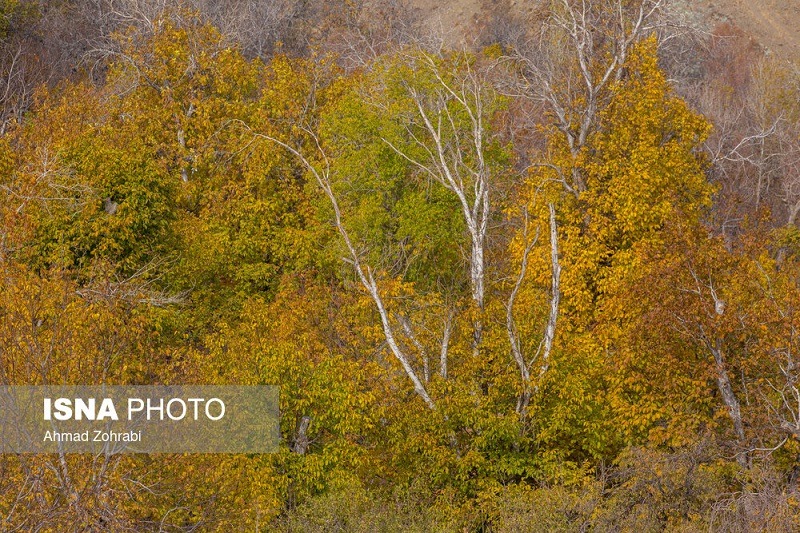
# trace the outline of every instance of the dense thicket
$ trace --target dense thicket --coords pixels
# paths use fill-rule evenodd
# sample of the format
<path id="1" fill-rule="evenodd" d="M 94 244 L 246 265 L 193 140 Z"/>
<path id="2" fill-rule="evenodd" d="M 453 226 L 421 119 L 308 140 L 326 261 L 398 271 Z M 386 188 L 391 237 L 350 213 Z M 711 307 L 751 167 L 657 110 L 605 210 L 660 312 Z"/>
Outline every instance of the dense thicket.
<path id="1" fill-rule="evenodd" d="M 765 58 L 734 28 L 722 27 L 709 37 L 678 28 L 668 5 L 651 0 L 546 4 L 523 36 L 469 51 L 448 50 L 414 34 L 410 19 L 397 23 L 398 6 L 370 4 L 327 13 L 307 2 L 238 2 L 223 12 L 215 2 L 27 2 L 0 2 L 5 91 L 0 100 L 0 384 L 142 383 L 275 384 L 281 387 L 282 445 L 277 454 L 254 456 L 1 456 L 0 513 L 8 530 L 528 531 L 651 530 L 795 531 L 799 526 L 800 401 L 797 328 L 800 321 L 800 76 L 793 66 Z"/>

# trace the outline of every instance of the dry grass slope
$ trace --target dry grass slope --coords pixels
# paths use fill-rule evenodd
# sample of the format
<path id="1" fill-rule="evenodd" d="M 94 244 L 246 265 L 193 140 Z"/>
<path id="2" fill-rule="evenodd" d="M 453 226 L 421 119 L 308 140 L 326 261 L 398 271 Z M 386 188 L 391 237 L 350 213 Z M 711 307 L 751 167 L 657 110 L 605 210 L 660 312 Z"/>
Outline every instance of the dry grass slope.
<path id="1" fill-rule="evenodd" d="M 728 22 L 740 28 L 762 46 L 768 54 L 773 54 L 800 65 L 800 0 L 686 0 L 681 7 L 705 20 L 710 28 L 719 23 Z M 479 35 L 486 26 L 498 22 L 492 19 L 510 16 L 522 20 L 531 15 L 542 4 L 542 0 L 410 0 L 409 5 L 420 15 L 419 20 L 435 33 L 442 35 L 446 43 L 453 45 L 469 43 Z"/>

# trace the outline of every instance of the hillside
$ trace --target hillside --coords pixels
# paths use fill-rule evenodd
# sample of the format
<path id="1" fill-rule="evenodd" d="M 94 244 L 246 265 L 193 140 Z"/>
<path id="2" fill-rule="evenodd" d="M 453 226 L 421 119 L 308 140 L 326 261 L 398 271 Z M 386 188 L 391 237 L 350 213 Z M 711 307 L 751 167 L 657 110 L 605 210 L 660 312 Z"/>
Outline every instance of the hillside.
<path id="1" fill-rule="evenodd" d="M 728 23 L 740 28 L 762 46 L 767 54 L 774 54 L 794 62 L 800 61 L 800 34 L 797 30 L 800 25 L 800 0 L 760 0 L 751 2 L 743 0 L 677 0 L 676 4 L 686 19 L 703 31 L 709 31 L 721 23 Z M 510 21 L 522 22 L 533 16 L 540 6 L 544 4 L 541 0 L 530 2 L 519 0 L 455 0 L 444 2 L 433 0 L 409 0 L 418 17 L 431 31 L 442 34 L 448 44 L 468 43 L 487 31 L 513 31 L 508 26 Z"/>
<path id="2" fill-rule="evenodd" d="M 703 2 L 714 18 L 731 22 L 752 36 L 768 53 L 772 53 L 797 63 L 800 57 L 800 0 L 761 0 L 749 2 L 742 0 L 714 0 Z"/>

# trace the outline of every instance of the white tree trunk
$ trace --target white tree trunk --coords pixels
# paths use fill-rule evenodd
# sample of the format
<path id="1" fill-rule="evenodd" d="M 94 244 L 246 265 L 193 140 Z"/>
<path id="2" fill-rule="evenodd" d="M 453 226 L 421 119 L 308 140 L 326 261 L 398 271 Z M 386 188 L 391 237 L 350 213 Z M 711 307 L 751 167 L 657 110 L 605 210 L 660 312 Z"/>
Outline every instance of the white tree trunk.
<path id="1" fill-rule="evenodd" d="M 523 253 L 518 277 L 509 297 L 506 307 L 506 328 L 511 348 L 512 356 L 518 367 L 522 384 L 522 392 L 517 400 L 516 412 L 523 417 L 529 403 L 531 396 L 530 388 L 531 366 L 538 358 L 541 350 L 541 364 L 536 385 L 534 390 L 538 391 L 539 383 L 548 371 L 551 352 L 555 335 L 560 303 L 560 279 L 561 269 L 559 260 L 557 226 L 555 208 L 552 202 L 549 206 L 550 242 L 551 246 L 551 294 L 548 319 L 542 341 L 537 352 L 529 364 L 522 352 L 520 339 L 513 316 L 513 307 L 526 273 L 529 253 L 538 239 L 538 232 L 532 241 L 526 244 Z M 527 235 L 527 215 L 526 213 L 525 231 Z"/>
<path id="2" fill-rule="evenodd" d="M 412 366 L 409 357 L 401 348 L 396 339 L 389 315 L 379 291 L 371 269 L 367 266 L 362 265 L 360 257 L 343 223 L 341 211 L 336 196 L 333 192 L 329 176 L 330 170 L 324 153 L 318 141 L 311 132 L 306 131 L 316 141 L 318 149 L 326 161 L 325 169 L 319 170 L 297 149 L 273 137 L 262 134 L 255 135 L 278 144 L 295 155 L 315 178 L 320 187 L 326 195 L 334 211 L 334 221 L 336 228 L 343 240 L 350 255 L 350 261 L 357 276 L 362 285 L 370 295 L 378 311 L 386 342 L 392 354 L 399 363 L 412 383 L 415 391 L 423 400 L 430 409 L 435 409 L 436 405 L 428 393 L 422 381 Z"/>

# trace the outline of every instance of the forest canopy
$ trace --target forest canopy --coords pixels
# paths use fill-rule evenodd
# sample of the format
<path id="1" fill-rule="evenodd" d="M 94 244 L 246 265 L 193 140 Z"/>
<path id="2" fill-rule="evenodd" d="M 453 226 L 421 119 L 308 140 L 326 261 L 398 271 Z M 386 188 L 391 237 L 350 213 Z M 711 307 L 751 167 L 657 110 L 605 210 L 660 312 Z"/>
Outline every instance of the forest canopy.
<path id="1" fill-rule="evenodd" d="M 214 2 L 0 1 L 0 384 L 267 384 L 280 386 L 281 442 L 279 453 L 259 455 L 1 455 L 0 514 L 8 531 L 190 531 L 273 530 L 306 531 L 793 531 L 800 528 L 800 365 L 800 84 L 798 66 L 764 54 L 737 28 L 724 24 L 708 32 L 694 28 L 666 1 L 543 2 L 525 23 L 508 19 L 505 32 L 490 24 L 470 46 L 453 46 L 419 30 L 408 11 L 391 2 L 231 2 L 227 11 Z"/>

